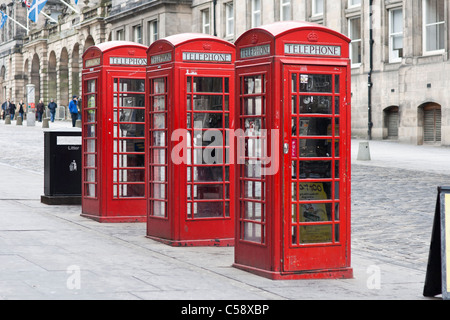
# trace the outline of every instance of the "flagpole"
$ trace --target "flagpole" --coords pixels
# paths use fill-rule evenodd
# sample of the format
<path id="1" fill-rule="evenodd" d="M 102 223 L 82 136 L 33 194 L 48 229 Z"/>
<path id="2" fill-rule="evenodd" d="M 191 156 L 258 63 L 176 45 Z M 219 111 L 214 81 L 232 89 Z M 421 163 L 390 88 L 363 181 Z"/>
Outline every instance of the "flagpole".
<path id="1" fill-rule="evenodd" d="M 64 4 L 68 7 L 73 11 L 77 13 L 78 14 L 80 14 L 80 12 L 72 6 L 65 2 L 66 1 L 60 0 L 60 2 Z"/>
<path id="2" fill-rule="evenodd" d="M 29 29 L 21 24 L 11 17 L 7 15 L 4 13 L 4 15 L 8 17 L 10 19 L 15 23 L 26 30 L 28 33 Z"/>
<path id="3" fill-rule="evenodd" d="M 58 23 L 58 21 L 57 21 L 53 18 L 42 11 L 41 12 L 42 14 L 49 19 L 56 23 Z"/>

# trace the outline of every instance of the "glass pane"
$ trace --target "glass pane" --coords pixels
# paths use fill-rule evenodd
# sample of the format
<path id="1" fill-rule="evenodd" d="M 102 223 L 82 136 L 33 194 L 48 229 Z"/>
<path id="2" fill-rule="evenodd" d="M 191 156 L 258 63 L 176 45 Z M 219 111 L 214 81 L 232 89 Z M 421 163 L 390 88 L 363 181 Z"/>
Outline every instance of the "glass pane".
<path id="1" fill-rule="evenodd" d="M 86 99 L 88 103 L 87 102 L 86 108 L 95 108 L 96 106 L 95 97 L 97 96 L 94 94 L 89 94 L 91 95 L 86 95 Z"/>
<path id="2" fill-rule="evenodd" d="M 94 124 L 90 124 L 85 126 L 86 128 L 86 137 L 96 137 L 96 125 Z"/>
<path id="3" fill-rule="evenodd" d="M 222 93 L 223 91 L 223 78 L 211 77 L 194 77 L 193 84 L 193 92 L 211 92 Z"/>
<path id="4" fill-rule="evenodd" d="M 300 74 L 300 92 L 325 93 L 332 93 L 332 75 L 322 75 Z"/>
<path id="5" fill-rule="evenodd" d="M 428 26 L 426 29 L 426 33 L 427 51 L 432 51 L 437 50 L 444 49 L 445 33 L 445 25 L 443 24 L 438 24 L 440 25 L 436 25 Z"/>
<path id="6" fill-rule="evenodd" d="M 145 110 L 143 109 L 120 109 L 120 114 L 119 121 L 122 122 L 136 122 L 145 123 Z"/>
<path id="7" fill-rule="evenodd" d="M 119 103 L 121 107 L 125 107 L 129 108 L 132 107 L 139 107 L 144 108 L 145 106 L 145 95 L 141 94 L 121 94 L 119 97 Z"/>
<path id="8" fill-rule="evenodd" d="M 216 95 L 194 95 L 193 101 L 194 109 L 195 110 L 199 111 L 206 110 L 213 110 L 220 111 L 224 109 L 223 101 L 223 97 L 221 94 L 220 96 Z"/>
<path id="9" fill-rule="evenodd" d="M 427 24 L 439 22 L 444 20 L 445 10 L 445 5 L 443 0 L 426 0 L 425 2 L 426 18 L 426 22 Z"/>
<path id="10" fill-rule="evenodd" d="M 85 92 L 89 93 L 92 93 L 96 92 L 96 81 L 95 79 L 93 80 L 88 80 L 87 83 L 87 91 Z"/>
<path id="11" fill-rule="evenodd" d="M 116 182 L 144 182 L 145 180 L 145 171 L 143 170 L 126 169 L 124 170 L 118 170 L 118 181 Z"/>
<path id="12" fill-rule="evenodd" d="M 312 200 L 334 200 L 332 192 L 333 184 L 332 182 L 316 182 L 312 183 L 306 182 L 301 182 L 298 184 L 299 188 L 299 201 Z M 324 203 L 322 209 L 326 209 L 325 205 Z M 319 220 L 322 221 L 329 221 L 327 220 Z"/>
<path id="13" fill-rule="evenodd" d="M 96 197 L 96 185 L 94 184 L 85 184 L 85 196 L 90 197 Z"/>
<path id="14" fill-rule="evenodd" d="M 205 200 L 209 199 L 214 200 L 219 200 L 224 198 L 223 190 L 224 192 L 223 184 L 213 185 L 209 185 L 211 184 L 206 185 L 196 184 L 198 185 L 193 185 L 193 195 L 194 199 L 199 200 Z"/>
<path id="15" fill-rule="evenodd" d="M 160 78 L 158 79 L 154 79 L 153 82 L 153 94 L 161 94 L 165 93 L 165 80 L 164 78 Z"/>
<path id="16" fill-rule="evenodd" d="M 152 206 L 152 215 L 155 216 L 160 217 L 164 217 L 165 215 L 165 202 L 161 201 L 153 201 Z"/>
<path id="17" fill-rule="evenodd" d="M 263 87 L 262 78 L 264 78 L 260 75 L 256 76 L 254 76 L 244 77 L 244 94 L 259 94 L 263 92 Z"/>
<path id="18" fill-rule="evenodd" d="M 165 132 L 166 131 L 153 131 L 152 134 L 153 137 L 152 144 L 153 147 L 163 147 L 166 145 Z"/>
<path id="19" fill-rule="evenodd" d="M 145 195 L 145 185 L 141 184 L 131 185 L 125 184 L 122 184 L 118 185 L 118 196 L 121 197 L 144 197 Z"/>
<path id="20" fill-rule="evenodd" d="M 119 91 L 124 92 L 145 92 L 145 80 L 143 79 L 120 79 Z"/>
<path id="21" fill-rule="evenodd" d="M 246 136 L 252 137 L 253 136 L 258 136 L 258 137 L 262 135 L 262 130 L 261 132 L 262 126 L 262 119 L 260 118 L 246 118 L 244 123 Z"/>
<path id="22" fill-rule="evenodd" d="M 115 127 L 115 132 L 114 136 L 117 137 L 117 133 L 119 137 L 145 137 L 145 124 L 126 124 L 121 123 L 119 126 L 120 130 L 117 132 L 116 127 L 117 129 L 117 125 L 113 126 Z"/>
<path id="23" fill-rule="evenodd" d="M 88 152 L 95 152 L 96 150 L 96 141 L 91 139 L 87 140 L 86 141 L 86 147 L 85 151 Z"/>
<path id="24" fill-rule="evenodd" d="M 223 202 L 194 202 L 193 205 L 193 212 L 194 218 L 204 218 L 223 217 Z"/>
<path id="25" fill-rule="evenodd" d="M 304 113 L 325 114 L 332 114 L 332 96 L 300 96 L 300 113 Z"/>
<path id="26" fill-rule="evenodd" d="M 264 112 L 262 108 L 262 98 L 260 97 L 256 97 L 252 98 L 245 98 L 244 101 L 244 114 L 247 115 L 260 115 Z"/>
<path id="27" fill-rule="evenodd" d="M 153 164 L 166 164 L 165 151 L 164 149 L 154 149 L 152 150 L 153 158 Z"/>
<path id="28" fill-rule="evenodd" d="M 87 116 L 86 122 L 88 123 L 92 123 L 96 121 L 96 110 L 89 109 L 87 110 L 86 111 L 86 118 Z"/>
<path id="29" fill-rule="evenodd" d="M 246 160 L 245 163 L 244 171 L 245 177 L 250 178 L 261 178 L 261 175 L 262 165 L 261 161 L 253 160 Z"/>
<path id="30" fill-rule="evenodd" d="M 309 140 L 302 139 L 300 140 L 299 157 L 302 158 L 313 158 L 317 157 L 326 158 L 332 158 L 332 144 L 330 140 L 322 140 L 318 139 L 314 140 L 307 139 Z"/>
<path id="31" fill-rule="evenodd" d="M 330 135 L 332 126 L 332 118 L 303 118 L 303 117 L 299 119 L 299 136 L 326 136 Z"/>
<path id="32" fill-rule="evenodd" d="M 206 165 L 223 164 L 223 149 L 221 148 L 196 148 L 198 149 L 194 149 L 193 156 L 193 164 L 198 165 Z"/>
<path id="33" fill-rule="evenodd" d="M 328 179 L 332 178 L 332 161 L 299 161 L 299 179 Z"/>
<path id="34" fill-rule="evenodd" d="M 244 197 L 247 198 L 258 199 L 262 199 L 263 185 L 263 183 L 261 182 L 249 181 L 245 181 L 244 184 Z"/>
<path id="35" fill-rule="evenodd" d="M 153 181 L 160 182 L 165 182 L 166 180 L 165 171 L 165 167 L 161 166 L 162 167 L 156 166 L 154 167 L 153 168 Z"/>
<path id="36" fill-rule="evenodd" d="M 96 170 L 94 169 L 89 169 L 85 170 L 86 175 L 85 177 L 85 181 L 88 182 L 95 182 L 96 180 Z"/>
<path id="37" fill-rule="evenodd" d="M 194 128 L 223 128 L 224 124 L 223 123 L 223 114 L 221 113 L 194 113 Z"/>
<path id="38" fill-rule="evenodd" d="M 300 244 L 323 243 L 328 243 L 332 242 L 332 225 L 323 225 L 317 226 L 313 225 L 311 226 L 300 226 Z"/>
<path id="39" fill-rule="evenodd" d="M 193 167 L 193 175 L 194 181 L 199 182 L 206 182 L 223 181 L 224 169 L 222 166 L 206 166 L 204 167 Z M 229 168 L 225 166 L 225 181 L 229 181 Z"/>
<path id="40" fill-rule="evenodd" d="M 244 219 L 259 221 L 261 221 L 262 214 L 263 204 L 258 202 L 251 202 L 247 201 L 246 203 L 245 201 L 245 206 Z"/>
<path id="41" fill-rule="evenodd" d="M 259 224 L 257 224 L 246 222 L 242 224 L 244 229 L 243 231 L 244 239 L 245 240 L 256 242 L 261 242 L 262 240 L 262 226 Z"/>
<path id="42" fill-rule="evenodd" d="M 166 110 L 165 101 L 165 96 L 157 96 L 153 98 L 153 111 L 164 111 Z"/>
<path id="43" fill-rule="evenodd" d="M 153 114 L 153 129 L 164 129 L 166 128 L 165 121 L 165 114 Z"/>
<path id="44" fill-rule="evenodd" d="M 129 167 L 127 168 L 134 167 L 144 167 L 145 165 L 145 155 L 143 154 L 123 154 L 119 155 L 114 155 L 114 162 L 113 166 L 116 167 L 123 167 L 121 168 Z"/>
<path id="45" fill-rule="evenodd" d="M 340 75 L 335 75 L 335 93 L 340 93 Z"/>
<path id="46" fill-rule="evenodd" d="M 153 198 L 156 199 L 165 200 L 166 198 L 166 188 L 165 184 L 161 184 L 156 183 L 152 184 L 153 192 Z"/>
<path id="47" fill-rule="evenodd" d="M 123 139 L 119 141 L 119 150 L 117 150 L 121 153 L 130 152 L 145 152 L 145 140 L 139 139 Z"/>

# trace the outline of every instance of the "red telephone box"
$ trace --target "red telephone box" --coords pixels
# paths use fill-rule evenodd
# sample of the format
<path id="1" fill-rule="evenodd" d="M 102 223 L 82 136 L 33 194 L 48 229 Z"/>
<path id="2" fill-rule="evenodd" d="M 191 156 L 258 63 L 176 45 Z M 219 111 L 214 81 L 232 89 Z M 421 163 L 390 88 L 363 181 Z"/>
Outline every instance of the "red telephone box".
<path id="1" fill-rule="evenodd" d="M 82 216 L 101 222 L 146 222 L 146 165 L 145 142 L 146 138 L 145 121 L 145 89 L 146 47 L 132 42 L 116 41 L 99 44 L 87 49 L 83 56 L 82 89 L 82 126 L 83 148 L 82 201 Z"/>
<path id="2" fill-rule="evenodd" d="M 237 109 L 240 113 L 237 125 L 243 132 L 245 151 L 237 154 L 237 169 L 238 183 L 237 188 L 235 261 L 234 266 L 273 279 L 342 278 L 353 277 L 350 262 L 350 84 L 349 38 L 317 24 L 298 22 L 281 22 L 252 29 L 244 33 L 236 42 L 237 54 L 236 63 Z"/>
<path id="3" fill-rule="evenodd" d="M 233 198 L 235 182 L 234 170 L 230 158 L 230 146 L 226 136 L 234 124 L 234 70 L 235 46 L 229 42 L 204 34 L 187 33 L 171 36 L 154 42 L 148 49 L 147 86 L 147 102 L 149 109 L 147 120 L 147 127 L 149 131 L 149 175 L 148 198 L 147 237 L 175 246 L 227 246 L 234 244 L 234 202 Z"/>

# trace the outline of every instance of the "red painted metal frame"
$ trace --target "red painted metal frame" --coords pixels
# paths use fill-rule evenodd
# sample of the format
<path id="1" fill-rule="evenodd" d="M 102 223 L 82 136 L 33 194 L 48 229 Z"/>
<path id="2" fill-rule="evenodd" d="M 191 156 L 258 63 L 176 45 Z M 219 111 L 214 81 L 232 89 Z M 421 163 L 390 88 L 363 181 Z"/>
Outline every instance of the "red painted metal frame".
<path id="1" fill-rule="evenodd" d="M 222 117 L 222 126 L 218 129 L 223 132 L 229 129 L 234 129 L 234 71 L 235 49 L 234 45 L 218 38 L 204 34 L 187 33 L 168 37 L 154 42 L 148 49 L 148 63 L 146 80 L 147 96 L 146 103 L 149 107 L 147 118 L 147 129 L 150 137 L 148 141 L 149 167 L 147 237 L 174 246 L 230 246 L 234 244 L 234 189 L 235 181 L 233 165 L 224 163 L 221 168 L 229 167 L 229 182 L 216 182 L 214 188 L 229 187 L 228 196 L 222 189 L 221 198 L 212 201 L 188 199 L 188 191 L 193 198 L 196 185 L 188 179 L 187 170 L 192 170 L 191 178 L 193 178 L 194 166 L 187 164 L 187 155 L 180 153 L 178 148 L 187 146 L 186 132 L 199 133 L 194 128 L 194 115 L 200 115 L 201 111 L 194 111 L 194 96 L 216 96 L 228 99 L 229 109 L 216 110 L 207 112 Z M 162 112 L 154 109 L 157 99 L 163 100 L 161 95 L 165 96 L 165 147 L 157 146 L 154 138 L 162 136 L 155 127 L 155 119 L 163 119 Z M 203 78 L 214 79 L 222 79 L 222 92 L 194 92 L 194 80 Z M 194 208 L 198 208 L 198 215 L 203 214 L 219 203 L 223 210 L 228 208 L 228 214 L 224 210 L 221 217 L 197 217 L 193 215 Z M 197 61 L 202 59 L 208 60 L 213 52 L 227 55 L 227 61 Z M 159 83 L 163 78 L 166 84 L 165 94 L 158 94 L 154 87 L 155 81 Z M 165 149 L 165 165 L 161 166 L 158 155 L 162 155 L 158 149 Z M 186 156 L 181 163 L 173 162 L 173 155 Z M 166 168 L 165 175 L 166 179 L 164 183 L 159 182 L 161 174 L 162 167 Z M 209 165 L 199 165 L 194 167 L 208 171 Z M 184 130 L 181 136 L 173 135 L 180 129 Z M 188 128 L 187 119 L 190 118 L 192 129 Z M 204 204 L 203 210 L 198 207 L 195 203 Z M 208 182 L 198 185 L 208 188 Z M 228 82 L 228 92 L 223 91 Z M 190 80 L 191 90 L 186 86 Z M 227 116 L 229 125 L 224 124 Z M 191 104 L 191 109 L 188 108 L 188 99 Z M 191 152 L 191 162 L 195 158 Z M 188 213 L 188 204 L 192 211 Z M 161 189 L 163 184 L 166 189 Z M 186 56 L 191 60 L 187 61 Z"/>
<path id="2" fill-rule="evenodd" d="M 235 42 L 237 54 L 236 63 L 236 109 L 239 128 L 245 130 L 247 116 L 244 109 L 244 100 L 253 96 L 243 91 L 244 80 L 260 75 L 264 77 L 263 90 L 265 110 L 263 128 L 280 132 L 276 150 L 272 150 L 268 143 L 268 154 L 274 156 L 278 153 L 280 168 L 275 174 L 264 176 L 260 179 L 264 184 L 262 195 L 264 205 L 257 222 L 249 220 L 248 203 L 256 201 L 245 194 L 244 185 L 249 178 L 244 175 L 245 165 L 237 165 L 238 182 L 236 190 L 236 227 L 235 260 L 233 266 L 271 279 L 309 279 L 332 278 L 350 278 L 354 275 L 351 267 L 350 246 L 350 108 L 351 87 L 350 83 L 349 38 L 317 24 L 300 22 L 281 22 L 252 29 L 246 32 Z M 341 161 L 340 172 L 340 199 L 316 201 L 319 203 L 340 202 L 340 220 L 335 219 L 326 223 L 340 225 L 340 240 L 328 243 L 292 244 L 291 228 L 293 224 L 302 225 L 297 222 L 292 224 L 291 206 L 291 142 L 291 104 L 289 86 L 291 79 L 287 79 L 292 72 L 308 73 L 310 71 L 341 75 L 341 80 L 340 120 L 340 153 L 338 159 L 332 154 L 330 161 Z M 285 53 L 285 44 L 289 44 L 340 47 L 340 56 L 322 56 L 308 52 L 302 55 L 298 52 L 291 54 Z M 262 226 L 260 236 L 253 239 L 247 235 L 251 226 Z M 324 138 L 336 139 L 333 134 Z M 286 155 L 284 151 L 285 143 L 288 147 Z M 321 225 L 320 222 L 311 225 Z M 329 181 L 336 181 L 334 177 Z"/>
<path id="3" fill-rule="evenodd" d="M 83 93 L 82 118 L 83 135 L 82 216 L 101 222 L 121 223 L 130 222 L 146 222 L 146 209 L 145 190 L 142 197 L 126 198 L 113 197 L 114 178 L 113 174 L 114 134 L 114 123 L 118 123 L 113 118 L 114 112 L 113 83 L 114 79 L 136 79 L 145 81 L 145 60 L 147 47 L 136 43 L 120 41 L 104 43 L 88 48 L 83 55 L 82 88 Z M 87 100 L 91 95 L 86 88 L 89 80 L 96 80 L 95 100 Z M 117 62 L 110 64 L 110 58 L 130 58 L 135 60 L 123 63 Z M 146 172 L 144 163 L 143 170 L 144 174 L 142 188 L 146 187 Z M 86 145 L 89 139 L 95 141 L 95 152 L 91 146 Z M 92 162 L 95 158 L 95 167 L 85 167 Z M 94 175 L 88 176 L 88 170 L 95 170 Z M 87 136 L 94 135 L 94 139 Z M 144 96 L 146 92 L 141 92 Z M 95 189 L 95 193 L 91 192 Z"/>

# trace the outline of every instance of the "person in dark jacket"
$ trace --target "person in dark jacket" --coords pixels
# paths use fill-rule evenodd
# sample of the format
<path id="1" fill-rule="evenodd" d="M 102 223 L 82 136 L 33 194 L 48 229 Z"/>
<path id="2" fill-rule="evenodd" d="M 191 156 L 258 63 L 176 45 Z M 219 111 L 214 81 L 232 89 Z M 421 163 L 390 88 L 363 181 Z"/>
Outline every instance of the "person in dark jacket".
<path id="1" fill-rule="evenodd" d="M 48 110 L 50 111 L 50 117 L 51 122 L 54 122 L 56 111 L 57 105 L 52 98 L 51 101 L 48 106 Z"/>
<path id="2" fill-rule="evenodd" d="M 36 107 L 36 111 L 37 117 L 38 122 L 42 122 L 42 118 L 44 111 L 45 108 L 43 103 L 42 98 L 37 105 Z"/>
<path id="3" fill-rule="evenodd" d="M 19 105 L 19 113 L 22 118 L 22 120 L 24 119 L 23 115 L 25 111 L 24 110 L 24 105 L 25 105 L 23 101 L 24 100 L 20 100 Z"/>
<path id="4" fill-rule="evenodd" d="M 15 115 L 16 110 L 16 106 L 13 100 L 12 99 L 9 107 L 10 109 L 10 114 L 11 120 L 13 120 Z"/>

